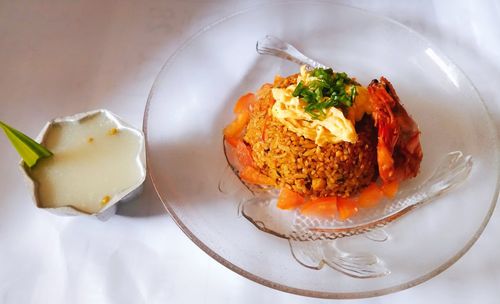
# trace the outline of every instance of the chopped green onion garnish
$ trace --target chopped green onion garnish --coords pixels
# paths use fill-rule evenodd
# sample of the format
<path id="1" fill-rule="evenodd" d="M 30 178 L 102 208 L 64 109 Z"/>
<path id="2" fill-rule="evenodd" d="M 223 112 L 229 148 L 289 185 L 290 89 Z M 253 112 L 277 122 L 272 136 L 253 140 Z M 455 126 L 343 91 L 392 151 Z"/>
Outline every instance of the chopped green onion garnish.
<path id="1" fill-rule="evenodd" d="M 37 163 L 39 159 L 47 157 L 54 155 L 50 151 L 26 135 L 19 131 L 15 129 L 0 121 L 0 126 L 13 146 L 26 164 L 31 168 Z"/>
<path id="2" fill-rule="evenodd" d="M 301 93 L 303 89 L 303 85 L 304 86 L 302 81 L 298 83 L 293 93 L 291 94 L 295 97 L 299 96 Z"/>
<path id="3" fill-rule="evenodd" d="M 305 110 L 313 119 L 318 119 L 323 120 L 326 116 L 326 110 L 331 107 L 346 108 L 352 106 L 356 93 L 355 82 L 350 78 L 344 72 L 336 73 L 331 69 L 316 68 L 310 72 L 313 77 L 317 78 L 306 85 L 302 81 L 298 83 L 292 94 L 295 97 L 299 97 L 307 103 Z M 346 92 L 345 85 L 351 85 L 349 92 Z"/>

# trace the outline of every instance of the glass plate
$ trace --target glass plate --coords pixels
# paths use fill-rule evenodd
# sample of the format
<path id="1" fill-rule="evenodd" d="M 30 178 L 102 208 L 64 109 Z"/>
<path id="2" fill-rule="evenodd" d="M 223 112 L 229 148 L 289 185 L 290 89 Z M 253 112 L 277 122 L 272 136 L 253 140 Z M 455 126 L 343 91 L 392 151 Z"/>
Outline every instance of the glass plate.
<path id="1" fill-rule="evenodd" d="M 418 34 L 397 22 L 354 8 L 326 3 L 292 2 L 254 8 L 225 18 L 205 28 L 183 45 L 165 64 L 153 85 L 144 116 L 149 171 L 157 193 L 171 215 L 180 227 L 198 246 L 223 265 L 252 280 L 270 287 L 301 295 L 330 298 L 357 298 L 381 295 L 411 287 L 433 277 L 453 264 L 472 246 L 486 226 L 497 200 L 499 174 L 498 139 L 486 108 L 472 84 L 454 64 Z M 232 108 L 238 97 L 249 91 L 256 91 L 264 82 L 271 82 L 276 74 L 289 75 L 299 70 L 297 65 L 269 56 L 260 56 L 255 51 L 255 42 L 269 33 L 289 42 L 311 57 L 356 77 L 359 82 L 366 85 L 371 79 L 385 76 L 393 83 L 404 105 L 419 124 L 424 154 L 420 175 L 407 183 L 408 187 L 419 186 L 450 151 L 459 151 L 472 156 L 474 164 L 468 178 L 463 184 L 425 206 L 409 213 L 384 228 L 382 232 L 368 237 L 364 234 L 338 239 L 295 244 L 275 235 L 261 232 L 240 213 L 241 203 L 249 199 L 251 194 L 229 169 L 223 150 L 222 129 L 233 117 Z M 336 261 L 343 263 L 377 263 L 379 258 L 384 261 L 383 266 L 391 271 L 382 276 L 359 279 L 335 270 Z"/>

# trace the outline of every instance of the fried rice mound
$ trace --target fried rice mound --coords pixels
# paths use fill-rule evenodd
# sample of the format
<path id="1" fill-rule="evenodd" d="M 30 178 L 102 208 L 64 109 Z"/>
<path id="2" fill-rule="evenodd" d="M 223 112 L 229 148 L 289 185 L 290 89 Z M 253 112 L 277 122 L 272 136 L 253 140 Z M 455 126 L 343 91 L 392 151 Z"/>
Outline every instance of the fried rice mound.
<path id="1" fill-rule="evenodd" d="M 372 118 L 367 115 L 355 125 L 358 138 L 356 143 L 343 142 L 335 144 L 331 143 L 321 146 L 316 145 L 314 141 L 304 138 L 289 130 L 282 124 L 273 118 L 270 110 L 274 102 L 271 91 L 272 87 L 285 87 L 296 82 L 296 74 L 286 78 L 276 77 L 274 85 L 266 84 L 257 93 L 257 101 L 253 108 L 244 138 L 245 142 L 252 147 L 252 156 L 257 167 L 261 173 L 273 179 L 278 187 L 286 187 L 304 196 L 319 197 L 336 196 L 347 197 L 357 193 L 364 188 L 377 177 L 377 156 L 376 152 L 377 134 Z"/>

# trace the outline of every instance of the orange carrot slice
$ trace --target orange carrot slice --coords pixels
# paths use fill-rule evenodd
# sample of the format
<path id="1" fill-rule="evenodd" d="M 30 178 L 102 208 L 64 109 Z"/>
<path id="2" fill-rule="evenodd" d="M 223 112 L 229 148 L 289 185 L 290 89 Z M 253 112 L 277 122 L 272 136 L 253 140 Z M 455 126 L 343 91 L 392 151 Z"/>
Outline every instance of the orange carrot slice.
<path id="1" fill-rule="evenodd" d="M 278 208 L 287 210 L 288 209 L 293 209 L 298 207 L 302 205 L 305 201 L 304 197 L 303 197 L 297 193 L 285 187 L 283 188 L 282 188 L 277 202 L 277 206 Z"/>
<path id="2" fill-rule="evenodd" d="M 345 198 L 339 197 L 337 200 L 337 207 L 339 214 L 339 218 L 342 220 L 348 219 L 354 215 L 358 212 L 358 208 L 356 199 L 350 198 Z"/>
<path id="3" fill-rule="evenodd" d="M 376 183 L 371 183 L 368 187 L 363 190 L 360 195 L 358 201 L 359 206 L 365 208 L 373 207 L 377 205 L 383 196 L 383 192 L 379 189 Z"/>
<path id="4" fill-rule="evenodd" d="M 302 214 L 308 216 L 324 218 L 333 218 L 337 210 L 337 197 L 326 197 L 324 198 L 320 198 L 308 201 L 301 207 L 300 212 Z"/>
<path id="5" fill-rule="evenodd" d="M 394 181 L 389 183 L 385 183 L 381 186 L 381 190 L 385 196 L 393 199 L 398 191 L 399 186 L 399 182 L 398 181 Z"/>
<path id="6" fill-rule="evenodd" d="M 229 124 L 224 130 L 224 135 L 225 137 L 228 141 L 229 144 L 234 143 L 234 140 L 228 140 L 231 139 L 237 138 L 241 137 L 241 134 L 247 125 L 250 119 L 250 115 L 249 112 L 245 111 L 237 115 L 236 119 Z"/>
<path id="7" fill-rule="evenodd" d="M 271 178 L 261 173 L 255 168 L 250 166 L 245 166 L 240 172 L 240 178 L 249 183 L 261 185 L 268 185 L 272 186 L 275 185 L 274 180 Z"/>
<path id="8" fill-rule="evenodd" d="M 239 98 L 237 102 L 234 107 L 233 112 L 237 114 L 250 111 L 250 109 L 252 105 L 256 100 L 255 94 L 251 93 L 247 93 Z"/>
<path id="9" fill-rule="evenodd" d="M 237 143 L 236 146 L 236 154 L 240 164 L 241 165 L 245 167 L 249 166 L 254 167 L 254 163 L 252 155 L 252 151 L 251 148 L 240 139 Z"/>
<path id="10" fill-rule="evenodd" d="M 239 137 L 229 137 L 225 136 L 225 139 L 227 143 L 231 145 L 231 146 L 235 148 L 237 145 L 241 140 L 241 138 Z"/>

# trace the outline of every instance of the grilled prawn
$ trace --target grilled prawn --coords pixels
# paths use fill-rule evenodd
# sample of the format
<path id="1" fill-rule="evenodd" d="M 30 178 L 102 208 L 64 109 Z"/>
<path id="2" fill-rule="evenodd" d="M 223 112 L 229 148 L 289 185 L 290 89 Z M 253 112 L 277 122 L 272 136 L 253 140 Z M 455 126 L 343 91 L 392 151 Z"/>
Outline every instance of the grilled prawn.
<path id="1" fill-rule="evenodd" d="M 378 131 L 377 156 L 380 177 L 384 183 L 389 183 L 395 181 L 399 181 L 414 177 L 418 174 L 420 165 L 423 155 L 420 140 L 420 132 L 416 123 L 409 115 L 401 104 L 399 99 L 391 83 L 385 78 L 381 76 L 380 80 L 374 80 L 368 85 L 368 90 L 373 110 L 372 115 Z"/>

